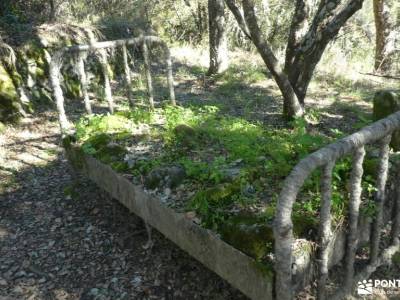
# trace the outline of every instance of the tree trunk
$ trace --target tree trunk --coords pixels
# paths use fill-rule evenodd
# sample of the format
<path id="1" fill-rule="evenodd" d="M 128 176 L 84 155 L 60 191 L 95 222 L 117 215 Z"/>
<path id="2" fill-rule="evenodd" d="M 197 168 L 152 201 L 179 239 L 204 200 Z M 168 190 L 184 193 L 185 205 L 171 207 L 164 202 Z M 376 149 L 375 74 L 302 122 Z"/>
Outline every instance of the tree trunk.
<path id="1" fill-rule="evenodd" d="M 54 22 L 56 19 L 56 12 L 55 5 L 54 1 L 56 0 L 49 0 L 50 10 L 49 20 L 50 22 Z"/>
<path id="2" fill-rule="evenodd" d="M 386 5 L 385 0 L 373 0 L 373 5 L 375 24 L 376 33 L 375 56 L 374 70 L 377 72 L 387 72 L 390 68 L 390 62 L 388 47 L 388 37 L 390 33 L 390 29 L 389 14 L 388 9 Z"/>
<path id="3" fill-rule="evenodd" d="M 225 26 L 225 7 L 224 0 L 208 0 L 209 28 L 209 39 L 210 61 L 208 75 L 220 73 L 224 71 L 228 68 L 228 54 L 226 33 Z"/>
<path id="4" fill-rule="evenodd" d="M 257 49 L 275 80 L 282 94 L 284 100 L 283 111 L 284 115 L 289 118 L 298 117 L 304 115 L 304 110 L 299 101 L 287 76 L 280 66 L 279 62 L 262 33 L 258 25 L 255 13 L 254 3 L 250 0 L 243 0 L 244 19 L 247 24 L 251 38 Z"/>
<path id="5" fill-rule="evenodd" d="M 255 0 L 241 0 L 243 8 L 244 16 L 241 13 L 234 0 L 225 0 L 229 8 L 235 17 L 240 27 L 243 31 L 253 42 L 275 80 L 282 94 L 284 101 L 284 115 L 290 119 L 294 117 L 303 115 L 304 111 L 304 102 L 309 84 L 311 80 L 316 67 L 322 56 L 328 43 L 332 41 L 349 18 L 355 14 L 362 6 L 364 0 L 349 0 L 346 4 L 341 5 L 343 1 L 320 1 L 317 10 L 313 19 L 309 21 L 309 11 L 310 5 L 314 2 L 307 0 L 296 0 L 295 8 L 288 37 L 285 64 L 283 69 L 280 63 L 274 54 L 268 41 L 261 31 L 257 19 L 255 12 Z"/>

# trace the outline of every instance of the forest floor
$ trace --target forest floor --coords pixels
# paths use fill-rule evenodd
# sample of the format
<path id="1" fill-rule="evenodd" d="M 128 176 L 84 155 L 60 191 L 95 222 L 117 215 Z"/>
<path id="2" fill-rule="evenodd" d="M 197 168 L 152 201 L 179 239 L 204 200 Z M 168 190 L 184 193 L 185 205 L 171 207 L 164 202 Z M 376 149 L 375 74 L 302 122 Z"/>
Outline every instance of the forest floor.
<path id="1" fill-rule="evenodd" d="M 147 234 L 143 222 L 114 201 L 112 201 L 92 183 L 82 178 L 74 181 L 60 145 L 60 138 L 56 113 L 42 112 L 31 118 L 25 119 L 21 125 L 16 128 L 8 128 L 1 137 L 0 174 L 0 299 L 178 299 L 246 299 L 243 295 L 213 273 L 194 260 L 157 232 L 153 233 L 154 246 L 147 250 L 143 248 L 147 241 Z"/>
<path id="2" fill-rule="evenodd" d="M 143 221 L 133 215 L 84 178 L 74 179 L 62 150 L 56 113 L 43 110 L 24 120 L 18 127 L 8 127 L 0 137 L 0 299 L 247 299 L 241 293 L 190 257 L 156 231 L 153 235 L 154 245 L 151 249 L 143 249 L 148 239 Z M 270 78 L 254 63 L 248 67 L 252 58 L 239 57 L 240 65 L 232 68 L 224 75 L 210 79 L 203 76 L 204 68 L 197 62 L 189 64 L 182 53 L 174 53 L 181 57 L 176 76 L 178 101 L 182 104 L 196 104 L 219 105 L 228 114 L 259 121 L 268 126 L 280 127 L 284 124 L 280 114 L 281 107 L 279 95 Z M 314 129 L 329 133 L 332 128 L 348 133 L 362 126 L 370 120 L 372 92 L 383 84 L 371 87 L 360 82 L 357 86 L 344 79 L 331 79 L 321 75 L 323 80 L 313 83 L 308 104 L 316 104 L 310 114 Z"/>

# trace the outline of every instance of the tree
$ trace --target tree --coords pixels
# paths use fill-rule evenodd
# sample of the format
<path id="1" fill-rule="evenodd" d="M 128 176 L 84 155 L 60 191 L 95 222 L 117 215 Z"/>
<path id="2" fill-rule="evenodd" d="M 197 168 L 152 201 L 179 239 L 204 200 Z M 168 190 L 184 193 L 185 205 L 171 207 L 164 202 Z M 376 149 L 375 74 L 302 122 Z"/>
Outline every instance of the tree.
<path id="1" fill-rule="evenodd" d="M 375 53 L 375 57 L 374 70 L 377 72 L 382 72 L 384 73 L 390 70 L 391 64 L 391 55 L 394 51 L 394 44 L 392 35 L 393 31 L 393 25 L 390 21 L 390 15 L 387 0 L 374 0 L 373 5 L 375 24 L 376 34 Z"/>
<path id="2" fill-rule="evenodd" d="M 284 99 L 283 113 L 289 118 L 304 115 L 304 103 L 308 87 L 316 67 L 329 42 L 333 41 L 339 31 L 347 21 L 351 17 L 362 7 L 364 0 L 351 0 L 347 1 L 341 0 L 320 0 L 318 6 L 313 5 L 313 0 L 296 0 L 287 41 L 285 60 L 284 64 L 277 59 L 268 41 L 260 28 L 256 13 L 255 2 L 251 0 L 241 0 L 242 11 L 235 0 L 224 0 L 235 17 L 239 26 L 254 44 L 270 72 L 278 85 Z M 311 10 L 313 6 L 317 7 L 315 13 L 311 14 Z"/>
<path id="3" fill-rule="evenodd" d="M 49 0 L 50 11 L 49 16 L 49 20 L 50 22 L 54 22 L 56 19 L 56 10 L 54 1 L 56 0 Z"/>
<path id="4" fill-rule="evenodd" d="M 226 32 L 225 25 L 225 5 L 224 0 L 208 0 L 209 29 L 209 40 L 210 62 L 208 73 L 208 75 L 215 74 L 222 72 L 226 70 L 228 66 L 228 53 Z"/>

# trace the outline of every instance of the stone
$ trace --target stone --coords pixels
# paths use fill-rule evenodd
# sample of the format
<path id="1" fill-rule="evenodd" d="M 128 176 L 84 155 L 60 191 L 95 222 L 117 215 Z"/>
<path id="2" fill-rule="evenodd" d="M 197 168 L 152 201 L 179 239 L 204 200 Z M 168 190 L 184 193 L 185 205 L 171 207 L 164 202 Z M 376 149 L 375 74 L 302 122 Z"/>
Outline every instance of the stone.
<path id="1" fill-rule="evenodd" d="M 174 134 L 176 135 L 177 139 L 182 146 L 186 148 L 193 148 L 198 141 L 197 142 L 197 137 L 196 130 L 189 126 L 185 124 L 178 124 L 173 130 Z"/>
<path id="2" fill-rule="evenodd" d="M 152 189 L 162 187 L 173 188 L 179 185 L 183 181 L 186 176 L 185 170 L 180 166 L 174 165 L 172 166 L 155 168 L 145 177 L 145 181 L 144 183 L 147 188 Z"/>
<path id="3" fill-rule="evenodd" d="M 377 92 L 374 97 L 373 104 L 373 117 L 374 121 L 376 121 L 386 117 L 393 113 L 394 113 L 400 110 L 400 91 L 390 90 L 383 90 Z M 394 151 L 400 151 L 400 130 L 398 130 L 393 133 L 392 138 L 390 145 Z"/>
<path id="4" fill-rule="evenodd" d="M 92 288 L 89 293 L 91 296 L 97 296 L 99 293 L 100 292 L 98 288 Z"/>

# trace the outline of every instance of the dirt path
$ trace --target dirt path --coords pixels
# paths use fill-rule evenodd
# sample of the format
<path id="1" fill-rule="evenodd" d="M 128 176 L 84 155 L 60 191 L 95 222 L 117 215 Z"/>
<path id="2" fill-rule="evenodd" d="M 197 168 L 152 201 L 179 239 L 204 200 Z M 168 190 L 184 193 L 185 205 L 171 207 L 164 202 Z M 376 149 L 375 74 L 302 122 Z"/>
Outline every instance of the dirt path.
<path id="1" fill-rule="evenodd" d="M 115 202 L 111 200 L 91 183 L 82 178 L 75 182 L 72 178 L 61 148 L 56 114 L 44 112 L 24 121 L 17 129 L 8 128 L 0 137 L 0 299 L 184 299 L 246 299 L 243 295 L 157 233 L 153 233 L 154 247 L 150 250 L 142 249 L 148 238 L 142 221 Z"/>

